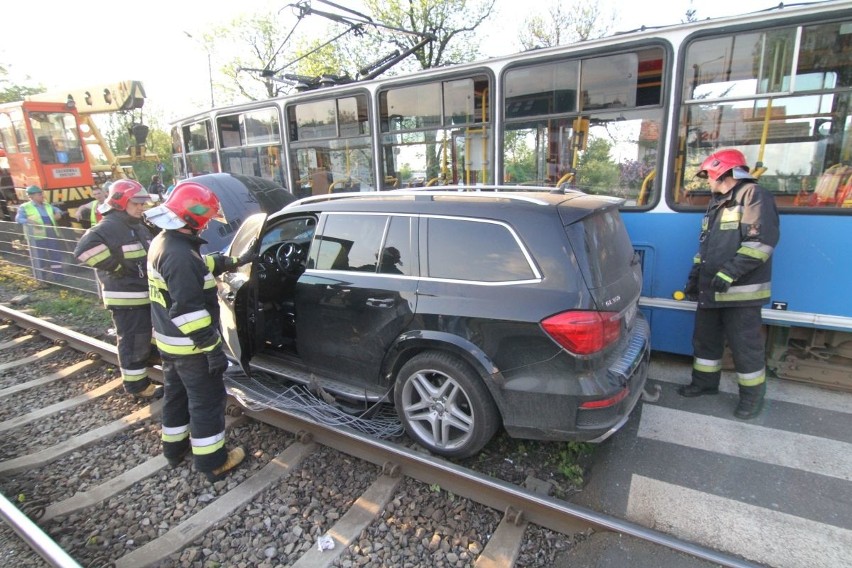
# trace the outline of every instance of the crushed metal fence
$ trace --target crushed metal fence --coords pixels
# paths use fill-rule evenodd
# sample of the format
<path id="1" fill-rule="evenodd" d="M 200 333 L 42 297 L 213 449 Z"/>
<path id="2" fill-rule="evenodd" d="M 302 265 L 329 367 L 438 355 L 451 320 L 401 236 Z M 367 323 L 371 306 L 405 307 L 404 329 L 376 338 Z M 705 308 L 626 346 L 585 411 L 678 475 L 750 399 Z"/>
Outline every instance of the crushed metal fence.
<path id="1" fill-rule="evenodd" d="M 56 237 L 37 238 L 32 235 L 28 226 L 8 221 L 0 221 L 0 257 L 8 263 L 24 267 L 30 270 L 34 278 L 38 281 L 98 295 L 99 291 L 93 268 L 79 264 L 73 253 L 77 243 L 85 231 L 81 229 L 62 227 L 55 227 Z"/>

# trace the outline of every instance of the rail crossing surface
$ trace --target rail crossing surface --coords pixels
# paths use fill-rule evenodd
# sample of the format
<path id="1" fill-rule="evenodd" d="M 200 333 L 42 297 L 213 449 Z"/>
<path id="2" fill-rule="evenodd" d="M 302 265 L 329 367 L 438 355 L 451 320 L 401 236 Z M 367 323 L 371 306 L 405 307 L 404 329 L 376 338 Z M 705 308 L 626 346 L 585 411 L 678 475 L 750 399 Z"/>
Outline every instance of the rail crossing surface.
<path id="1" fill-rule="evenodd" d="M 732 417 L 737 400 L 737 385 L 732 373 L 724 373 L 719 395 L 686 399 L 676 394 L 675 386 L 689 382 L 690 359 L 654 354 L 649 383 L 661 386 L 659 400 L 641 404 L 623 429 L 600 447 L 586 490 L 577 496 L 576 502 L 663 532 L 762 564 L 779 568 L 833 568 L 850 565 L 852 554 L 852 415 L 852 394 L 769 378 L 765 408 L 758 418 L 746 422 Z M 631 566 L 693 566 L 680 557 L 667 561 L 612 538 L 588 566 L 618 566 L 628 559 Z"/>

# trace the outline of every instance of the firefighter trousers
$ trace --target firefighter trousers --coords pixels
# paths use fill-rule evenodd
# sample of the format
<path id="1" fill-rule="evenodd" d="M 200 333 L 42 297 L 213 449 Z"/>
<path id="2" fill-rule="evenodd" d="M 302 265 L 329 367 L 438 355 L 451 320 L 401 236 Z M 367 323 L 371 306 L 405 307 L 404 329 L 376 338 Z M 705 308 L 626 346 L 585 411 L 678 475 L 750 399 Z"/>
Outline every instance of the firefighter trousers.
<path id="1" fill-rule="evenodd" d="M 148 363 L 152 350 L 152 327 L 150 307 L 146 305 L 134 308 L 117 308 L 110 310 L 117 337 L 117 350 L 120 370 L 126 392 L 133 394 L 144 391 L 151 383 L 148 377 Z"/>
<path id="2" fill-rule="evenodd" d="M 765 382 L 765 340 L 762 331 L 761 306 L 756 306 L 742 307 L 696 309 L 693 339 L 694 358 L 692 374 L 692 383 L 703 388 L 713 388 L 719 385 L 726 338 L 732 353 L 739 386 L 741 393 L 758 387 L 762 389 Z"/>
<path id="3" fill-rule="evenodd" d="M 181 356 L 170 355 L 160 352 L 163 360 L 164 391 L 162 419 L 163 423 L 162 439 L 164 456 L 168 459 L 180 459 L 191 447 L 197 471 L 209 472 L 221 466 L 228 459 L 225 447 L 225 418 L 226 394 L 223 375 L 214 376 L 209 373 L 207 358 L 204 354 Z"/>

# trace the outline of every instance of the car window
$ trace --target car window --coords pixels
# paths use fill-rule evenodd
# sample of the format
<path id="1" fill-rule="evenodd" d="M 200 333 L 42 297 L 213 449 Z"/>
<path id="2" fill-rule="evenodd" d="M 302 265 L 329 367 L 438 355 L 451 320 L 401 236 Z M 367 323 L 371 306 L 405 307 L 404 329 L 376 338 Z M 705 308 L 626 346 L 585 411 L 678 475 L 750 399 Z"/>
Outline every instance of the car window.
<path id="1" fill-rule="evenodd" d="M 396 216 L 391 218 L 385 242 L 381 250 L 378 272 L 385 274 L 392 274 L 413 275 L 414 257 L 411 244 L 410 217 L 400 217 Z"/>
<path id="2" fill-rule="evenodd" d="M 260 250 L 264 250 L 269 247 L 283 242 L 292 241 L 301 243 L 309 241 L 313 235 L 316 225 L 316 219 L 310 217 L 306 218 L 300 218 L 288 219 L 268 229 L 263 237 Z"/>
<path id="3" fill-rule="evenodd" d="M 327 219 L 322 234 L 317 236 L 315 250 L 311 252 L 315 268 L 321 270 L 336 270 L 376 272 L 380 248 L 388 219 L 385 215 L 330 214 Z"/>
<path id="4" fill-rule="evenodd" d="M 496 223 L 456 219 L 430 218 L 428 222 L 428 273 L 430 277 L 473 281 L 496 282 L 526 280 L 536 278 L 534 273 L 518 242 L 507 226 Z"/>

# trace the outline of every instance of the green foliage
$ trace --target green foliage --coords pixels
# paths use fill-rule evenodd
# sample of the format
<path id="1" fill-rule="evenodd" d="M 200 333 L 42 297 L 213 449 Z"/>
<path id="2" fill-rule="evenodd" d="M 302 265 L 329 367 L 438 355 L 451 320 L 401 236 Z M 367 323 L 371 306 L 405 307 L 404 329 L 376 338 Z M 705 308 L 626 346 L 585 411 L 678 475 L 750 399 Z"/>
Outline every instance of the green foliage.
<path id="1" fill-rule="evenodd" d="M 15 84 L 8 77 L 9 75 L 6 67 L 0 64 L 0 103 L 19 101 L 30 95 L 36 94 L 46 91 L 42 86 L 35 86 Z"/>
<path id="2" fill-rule="evenodd" d="M 620 180 L 620 168 L 610 157 L 611 143 L 603 138 L 593 138 L 589 142 L 586 150 L 579 161 L 577 179 L 577 186 L 584 191 L 591 193 L 611 194 L 618 189 Z"/>
<path id="3" fill-rule="evenodd" d="M 583 468 L 578 462 L 581 458 L 590 455 L 595 447 L 591 444 L 583 442 L 567 442 L 562 444 L 562 448 L 557 455 L 557 465 L 559 472 L 575 486 L 582 486 L 583 482 Z"/>
<path id="4" fill-rule="evenodd" d="M 476 29 L 490 16 L 494 6 L 494 0 L 471 1 L 467 0 L 365 0 L 365 4 L 375 20 L 391 29 L 381 30 L 386 34 L 385 41 L 402 50 L 412 48 L 423 39 L 425 34 L 432 34 L 436 40 L 419 49 L 413 54 L 422 70 L 455 63 L 470 61 L 478 57 L 478 46 L 473 40 Z"/>
<path id="5" fill-rule="evenodd" d="M 526 131 L 506 131 L 505 136 L 505 183 L 518 183 L 536 179 L 536 167 L 535 154 L 533 149 L 527 145 L 525 138 Z"/>

